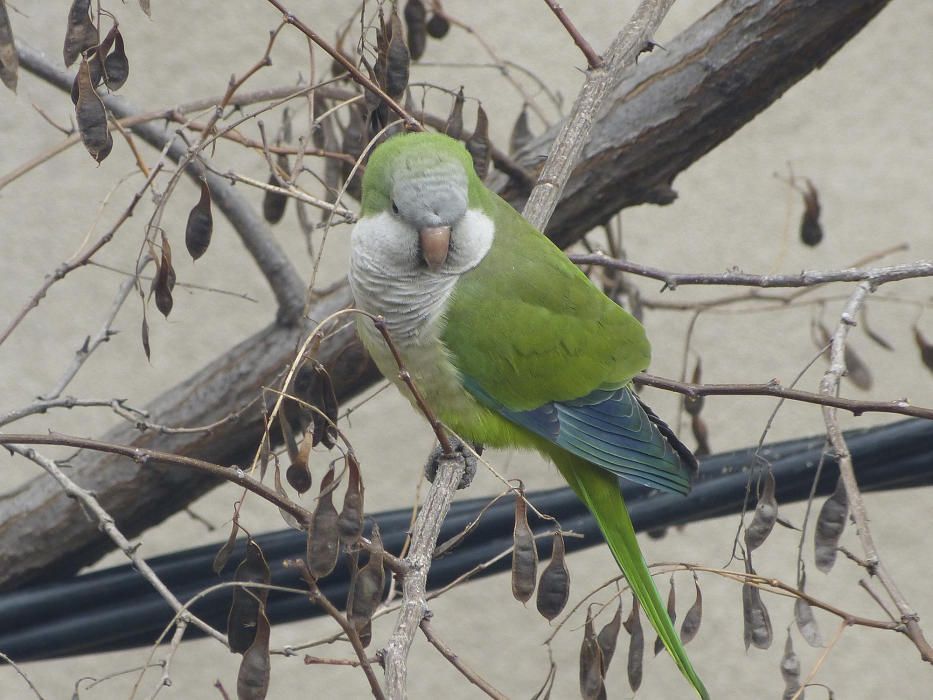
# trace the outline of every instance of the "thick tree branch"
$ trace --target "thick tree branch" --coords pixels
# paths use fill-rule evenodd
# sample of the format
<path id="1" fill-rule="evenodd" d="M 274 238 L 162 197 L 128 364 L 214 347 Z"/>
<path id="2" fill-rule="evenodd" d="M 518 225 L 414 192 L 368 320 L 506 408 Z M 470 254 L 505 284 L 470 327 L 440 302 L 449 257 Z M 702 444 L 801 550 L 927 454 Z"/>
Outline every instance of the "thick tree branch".
<path id="1" fill-rule="evenodd" d="M 610 105 L 602 110 L 550 224 L 551 235 L 562 245 L 571 243 L 623 207 L 648 201 L 671 201 L 671 179 L 777 99 L 787 87 L 823 63 L 887 4 L 885 0 L 766 0 L 722 3 L 669 45 L 669 51 L 642 62 L 611 92 Z M 110 543 L 56 485 L 41 477 L 0 499 L 0 589 L 77 570 L 109 550 Z M 145 407 L 154 423 L 204 425 L 220 419 L 234 406 L 246 405 L 287 366 L 304 329 L 272 325 L 245 341 Z M 177 511 L 219 482 L 177 468 L 142 469 L 126 459 L 82 454 L 72 461 L 74 481 L 95 492 L 129 537 Z M 259 412 L 244 414 L 236 425 L 204 435 L 142 435 L 128 426 L 120 426 L 103 437 L 108 442 L 143 446 L 225 464 L 248 461 L 263 431 Z M 344 398 L 370 385 L 378 374 L 347 327 L 324 342 L 319 353 Z M 351 302 L 345 286 L 318 300 L 310 315 L 320 319 Z M 535 141 L 518 159 L 521 166 L 533 168 L 556 136 L 556 128 Z M 528 192 L 526 184 L 510 181 L 499 192 L 519 209 Z"/>

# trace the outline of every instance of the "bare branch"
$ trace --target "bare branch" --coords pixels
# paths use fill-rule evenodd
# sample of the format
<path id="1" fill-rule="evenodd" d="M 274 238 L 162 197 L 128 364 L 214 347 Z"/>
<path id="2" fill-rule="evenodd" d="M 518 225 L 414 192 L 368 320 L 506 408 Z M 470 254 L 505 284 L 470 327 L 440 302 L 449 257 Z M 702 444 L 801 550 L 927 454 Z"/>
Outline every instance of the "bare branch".
<path id="1" fill-rule="evenodd" d="M 427 640 L 468 680 L 477 687 L 489 697 L 495 700 L 507 700 L 507 697 L 491 685 L 464 662 L 461 657 L 436 635 L 427 616 L 420 622 L 420 627 Z"/>

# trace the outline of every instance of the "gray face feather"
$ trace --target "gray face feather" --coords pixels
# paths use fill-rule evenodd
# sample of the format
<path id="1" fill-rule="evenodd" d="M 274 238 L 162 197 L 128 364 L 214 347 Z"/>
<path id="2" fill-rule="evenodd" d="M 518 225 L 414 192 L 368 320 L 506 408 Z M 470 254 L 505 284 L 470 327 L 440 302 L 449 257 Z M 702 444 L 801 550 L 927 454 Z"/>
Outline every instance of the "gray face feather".
<path id="1" fill-rule="evenodd" d="M 467 210 L 468 192 L 467 176 L 459 162 L 439 159 L 432 163 L 417 161 L 402 160 L 392 175 L 392 199 L 399 217 L 416 230 L 432 226 L 456 226 Z"/>

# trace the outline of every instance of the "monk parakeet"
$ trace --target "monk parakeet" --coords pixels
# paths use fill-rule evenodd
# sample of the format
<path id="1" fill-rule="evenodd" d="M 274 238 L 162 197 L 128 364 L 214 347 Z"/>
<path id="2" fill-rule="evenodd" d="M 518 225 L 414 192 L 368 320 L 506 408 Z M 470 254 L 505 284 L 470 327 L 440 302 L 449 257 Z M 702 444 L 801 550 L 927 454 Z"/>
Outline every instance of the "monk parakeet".
<path id="1" fill-rule="evenodd" d="M 703 699 L 709 695 L 689 661 L 646 566 L 618 486 L 619 476 L 662 490 L 686 494 L 696 462 L 692 454 L 631 390 L 632 377 L 649 365 L 650 347 L 640 323 L 601 293 L 557 247 L 482 183 L 475 173 L 470 155 L 457 141 L 441 134 L 413 133 L 390 138 L 373 151 L 363 178 L 361 217 L 353 230 L 349 279 L 358 308 L 382 317 L 414 382 L 443 423 L 464 440 L 493 447 L 533 448 L 549 458 L 594 516 L 628 582 L 677 665 Z M 381 371 L 410 398 L 389 348 L 368 317 L 358 316 L 357 331 Z"/>

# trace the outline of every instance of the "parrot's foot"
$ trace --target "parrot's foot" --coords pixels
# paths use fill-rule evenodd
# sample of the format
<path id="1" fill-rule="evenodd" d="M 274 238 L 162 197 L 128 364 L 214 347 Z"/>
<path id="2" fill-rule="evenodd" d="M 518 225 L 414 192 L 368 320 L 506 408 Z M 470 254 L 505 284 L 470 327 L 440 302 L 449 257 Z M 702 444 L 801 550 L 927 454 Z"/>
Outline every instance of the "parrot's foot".
<path id="1" fill-rule="evenodd" d="M 477 459 L 474 453 L 482 455 L 483 446 L 479 444 L 472 444 L 473 450 L 468 449 L 463 442 L 454 436 L 449 436 L 449 440 L 454 453 L 463 457 L 465 464 L 465 470 L 457 489 L 466 489 L 472 482 L 477 472 Z M 443 449 L 438 443 L 433 450 L 425 467 L 425 475 L 428 480 L 433 483 L 436 477 L 440 462 L 444 455 Z"/>

